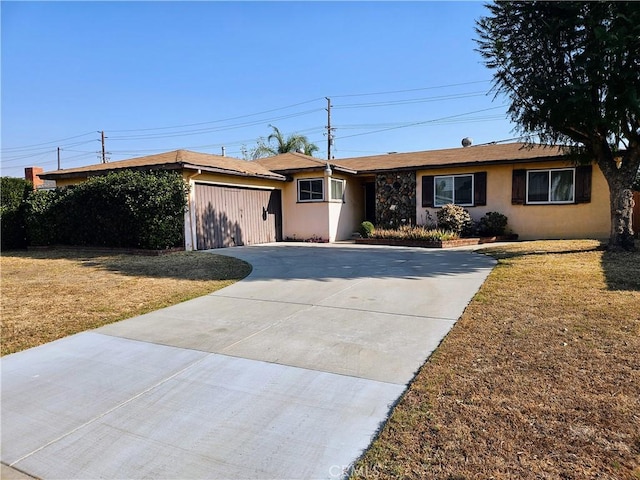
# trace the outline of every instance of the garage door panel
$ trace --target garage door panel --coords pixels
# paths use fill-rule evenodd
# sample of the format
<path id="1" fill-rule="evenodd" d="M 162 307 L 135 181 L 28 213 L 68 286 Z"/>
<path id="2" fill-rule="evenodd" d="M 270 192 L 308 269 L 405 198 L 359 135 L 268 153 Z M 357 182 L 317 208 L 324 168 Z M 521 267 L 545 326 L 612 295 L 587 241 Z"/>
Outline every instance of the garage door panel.
<path id="1" fill-rule="evenodd" d="M 204 184 L 196 184 L 195 194 L 196 198 L 196 215 L 197 249 L 207 249 L 272 242 L 281 240 L 281 212 L 280 191 L 230 187 Z"/>

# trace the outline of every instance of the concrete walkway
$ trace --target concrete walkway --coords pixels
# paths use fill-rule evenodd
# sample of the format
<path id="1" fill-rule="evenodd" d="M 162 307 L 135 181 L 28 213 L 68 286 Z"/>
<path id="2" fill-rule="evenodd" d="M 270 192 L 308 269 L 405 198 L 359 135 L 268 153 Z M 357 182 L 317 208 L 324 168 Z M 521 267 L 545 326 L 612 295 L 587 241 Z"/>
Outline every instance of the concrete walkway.
<path id="1" fill-rule="evenodd" d="M 2 358 L 2 474 L 9 473 L 7 466 L 39 478 L 294 479 L 339 478 L 366 447 L 411 378 L 451 328 L 495 264 L 491 258 L 469 252 L 338 244 L 274 244 L 217 250 L 212 253 L 235 256 L 253 264 L 253 273 L 241 282 L 204 297 Z"/>

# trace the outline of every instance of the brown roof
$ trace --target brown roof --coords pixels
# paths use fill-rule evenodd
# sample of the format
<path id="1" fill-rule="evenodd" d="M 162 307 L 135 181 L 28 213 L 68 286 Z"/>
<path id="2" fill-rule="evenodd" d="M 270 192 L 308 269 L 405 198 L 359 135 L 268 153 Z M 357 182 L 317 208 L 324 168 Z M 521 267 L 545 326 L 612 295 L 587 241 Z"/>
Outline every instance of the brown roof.
<path id="1" fill-rule="evenodd" d="M 467 166 L 476 164 L 499 163 L 513 163 L 545 160 L 554 157 L 561 157 L 563 153 L 561 147 L 544 147 L 536 146 L 529 148 L 522 143 L 510 143 L 456 148 L 408 153 L 399 153 L 332 160 L 332 163 L 363 173 L 380 171 L 421 168 L 425 169 L 446 166 Z"/>
<path id="2" fill-rule="evenodd" d="M 261 158 L 254 161 L 258 163 L 272 171 L 282 173 L 288 173 L 299 172 L 307 170 L 322 170 L 326 168 L 327 161 L 310 156 L 295 152 L 286 153 L 271 157 Z M 332 159 L 330 162 L 331 168 L 345 171 L 348 173 L 357 173 L 349 168 L 340 166 Z"/>
<path id="3" fill-rule="evenodd" d="M 200 169 L 204 171 L 224 174 L 285 180 L 284 174 L 312 170 L 321 170 L 325 168 L 328 161 L 293 152 L 251 161 L 183 150 L 174 151 L 114 162 L 48 172 L 38 175 L 44 179 L 54 180 L 61 178 L 79 177 L 86 174 L 111 171 L 126 168 Z M 547 147 L 535 146 L 530 148 L 521 143 L 464 147 L 449 149 L 348 158 L 330 161 L 331 169 L 354 174 L 380 172 L 384 171 L 439 168 L 445 166 L 470 166 L 482 164 L 495 164 L 533 162 L 555 159 L 564 155 L 561 147 Z"/>
<path id="4" fill-rule="evenodd" d="M 105 172 L 127 168 L 143 168 L 148 169 L 154 167 L 169 169 L 200 169 L 207 172 L 285 180 L 283 176 L 273 172 L 258 163 L 227 157 L 212 154 L 200 153 L 187 150 L 176 150 L 168 152 L 125 160 L 68 169 L 57 170 L 40 174 L 41 178 L 53 179 L 83 176 L 82 174 Z"/>

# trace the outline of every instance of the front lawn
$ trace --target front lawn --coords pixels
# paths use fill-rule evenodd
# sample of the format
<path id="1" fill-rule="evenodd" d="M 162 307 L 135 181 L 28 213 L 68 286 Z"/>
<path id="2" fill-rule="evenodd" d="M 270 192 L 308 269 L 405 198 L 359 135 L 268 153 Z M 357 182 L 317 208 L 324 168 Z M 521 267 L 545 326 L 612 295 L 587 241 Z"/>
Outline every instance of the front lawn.
<path id="1" fill-rule="evenodd" d="M 2 252 L 0 263 L 2 277 L 1 292 L 1 354 L 5 355 L 49 342 L 62 337 L 148 312 L 212 292 L 231 284 L 249 274 L 251 270 L 250 265 L 234 258 L 204 253 L 183 252 L 160 256 L 141 256 L 73 249 Z"/>
<path id="2" fill-rule="evenodd" d="M 399 478 L 458 480 L 467 479 L 640 479 L 640 253 L 607 253 L 595 241 L 557 241 L 549 242 L 526 242 L 484 249 L 500 261 L 448 336 L 419 372 L 377 438 L 352 471 L 352 479 Z"/>

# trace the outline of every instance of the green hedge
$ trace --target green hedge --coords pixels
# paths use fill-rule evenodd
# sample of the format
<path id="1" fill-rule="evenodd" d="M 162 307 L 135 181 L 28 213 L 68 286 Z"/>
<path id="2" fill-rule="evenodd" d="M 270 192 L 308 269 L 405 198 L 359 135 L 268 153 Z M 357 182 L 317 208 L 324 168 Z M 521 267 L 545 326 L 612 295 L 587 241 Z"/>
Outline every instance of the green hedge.
<path id="1" fill-rule="evenodd" d="M 61 189 L 34 192 L 26 201 L 26 216 L 27 238 L 31 245 L 63 244 L 68 245 L 118 247 L 148 249 L 165 249 L 184 245 L 184 214 L 186 206 L 187 185 L 177 172 L 155 171 L 148 172 L 122 171 L 88 179 L 80 184 Z"/>
<path id="2" fill-rule="evenodd" d="M 32 184 L 21 178 L 0 177 L 0 194 L 1 198 L 0 205 L 0 235 L 1 241 L 0 248 L 3 250 L 21 248 L 26 248 L 26 238 L 24 220 L 24 202 L 32 190 Z"/>

